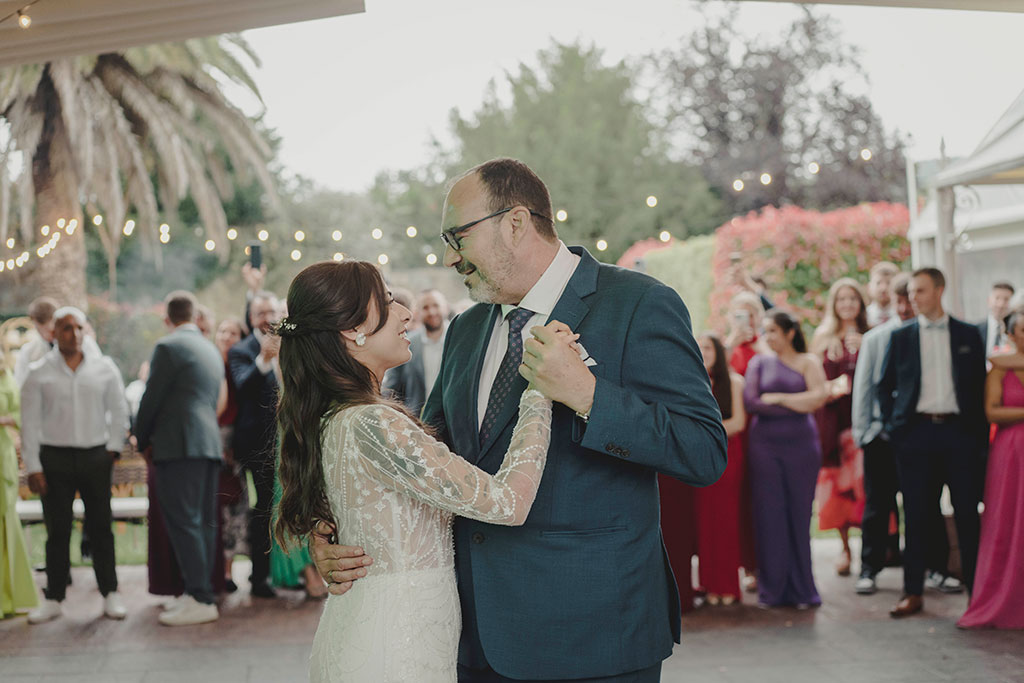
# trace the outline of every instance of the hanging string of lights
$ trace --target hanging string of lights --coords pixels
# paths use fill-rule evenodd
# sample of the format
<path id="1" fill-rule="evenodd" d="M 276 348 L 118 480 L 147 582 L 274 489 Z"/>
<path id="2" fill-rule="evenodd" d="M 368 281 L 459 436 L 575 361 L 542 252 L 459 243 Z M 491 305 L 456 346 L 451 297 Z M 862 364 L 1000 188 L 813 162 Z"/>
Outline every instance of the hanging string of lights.
<path id="1" fill-rule="evenodd" d="M 0 273 L 7 272 L 22 268 L 32 260 L 45 258 L 56 249 L 63 235 L 72 235 L 78 227 L 78 221 L 74 219 L 67 220 L 61 217 L 56 223 L 54 229 L 47 225 L 42 226 L 39 231 L 44 238 L 48 238 L 45 242 L 31 250 L 23 250 L 17 254 L 15 238 L 11 237 L 7 239 L 5 245 L 7 249 L 6 258 L 0 257 Z"/>
<path id="2" fill-rule="evenodd" d="M 29 13 L 29 9 L 41 0 L 31 0 L 24 5 L 17 9 L 0 18 L 0 25 L 14 17 L 21 29 L 29 29 L 32 24 L 32 19 Z"/>

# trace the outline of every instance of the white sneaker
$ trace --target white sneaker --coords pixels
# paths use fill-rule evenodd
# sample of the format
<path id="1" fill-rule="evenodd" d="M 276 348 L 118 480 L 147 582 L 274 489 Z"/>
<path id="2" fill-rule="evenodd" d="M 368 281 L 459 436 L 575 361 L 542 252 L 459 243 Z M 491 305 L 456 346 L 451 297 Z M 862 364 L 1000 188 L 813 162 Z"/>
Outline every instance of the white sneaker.
<path id="1" fill-rule="evenodd" d="M 164 625 L 171 626 L 181 626 L 199 624 L 215 621 L 219 618 L 219 613 L 215 604 L 207 604 L 198 602 L 191 595 L 183 595 L 178 604 L 173 610 L 163 612 L 159 617 L 159 622 Z"/>
<path id="2" fill-rule="evenodd" d="M 161 603 L 162 611 L 172 611 L 178 607 L 184 595 L 178 596 L 173 596 L 165 598 Z"/>
<path id="3" fill-rule="evenodd" d="M 106 595 L 104 599 L 104 615 L 108 618 L 116 620 L 123 620 L 127 615 L 127 610 L 122 598 L 118 592 L 114 591 Z"/>
<path id="4" fill-rule="evenodd" d="M 62 611 L 61 602 L 54 600 L 44 599 L 40 606 L 30 611 L 28 615 L 28 622 L 31 624 L 40 624 L 57 618 L 62 616 Z"/>

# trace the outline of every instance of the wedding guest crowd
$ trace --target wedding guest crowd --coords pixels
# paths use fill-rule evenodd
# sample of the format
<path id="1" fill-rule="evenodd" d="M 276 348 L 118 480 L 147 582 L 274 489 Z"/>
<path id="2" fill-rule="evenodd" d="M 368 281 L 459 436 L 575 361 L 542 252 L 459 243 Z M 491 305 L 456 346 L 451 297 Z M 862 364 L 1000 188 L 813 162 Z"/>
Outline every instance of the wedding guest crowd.
<path id="1" fill-rule="evenodd" d="M 726 606 L 741 603 L 743 589 L 756 591 L 759 606 L 809 608 L 822 603 L 812 572 L 811 523 L 816 512 L 818 531 L 837 530 L 842 548 L 835 569 L 841 577 L 857 572 L 850 589 L 865 596 L 878 592 L 878 576 L 886 567 L 903 565 L 903 593 L 889 614 L 898 619 L 923 611 L 925 589 L 969 595 L 960 627 L 1024 628 L 1024 606 L 1019 589 L 1024 573 L 1024 309 L 1012 308 L 1013 284 L 996 281 L 988 295 L 986 320 L 970 324 L 949 316 L 944 309 L 945 275 L 933 267 L 906 273 L 888 261 L 873 265 L 865 287 L 849 276 L 832 282 L 820 323 L 806 343 L 808 324 L 772 302 L 763 281 L 736 276 L 742 290 L 729 303 L 727 336 L 703 333 L 698 341 L 728 437 L 728 465 L 719 482 L 699 491 L 661 476 L 662 531 L 685 611 L 700 603 Z M 28 309 L 36 335 L 20 352 L 13 375 L 0 368 L 0 529 L 5 556 L 0 564 L 0 606 L 4 615 L 29 608 L 31 624 L 59 617 L 68 582 L 73 497 L 83 498 L 96 578 L 107 618 L 120 619 L 128 612 L 117 589 L 110 507 L 111 468 L 130 426 L 138 447 L 149 460 L 149 591 L 170 598 L 158 620 L 173 627 L 218 619 L 217 595 L 237 590 L 230 571 L 235 554 L 252 558 L 251 596 L 271 599 L 279 588 L 303 588 L 315 599 L 327 593 L 304 545 L 284 549 L 269 537 L 270 511 L 281 490 L 276 480 L 276 407 L 281 381 L 274 325 L 286 315 L 282 302 L 263 288 L 263 272 L 247 266 L 243 274 L 249 287 L 244 318 L 219 321 L 188 292 L 174 292 L 165 300 L 168 331 L 127 392 L 116 367 L 88 334 L 85 314 L 42 297 Z M 395 297 L 408 296 L 413 313 L 410 362 L 387 373 L 383 383 L 390 396 L 418 413 L 434 385 L 452 311 L 440 290 L 423 288 L 416 296 L 395 287 Z M 13 503 L 17 496 L 16 438 L 20 438 L 30 488 L 42 498 L 46 532 L 46 591 L 38 602 Z M 939 502 L 945 488 L 954 508 L 955 538 L 951 538 Z M 861 527 L 860 557 L 854 558 L 849 531 Z M 695 583 L 691 576 L 691 557 L 699 558 Z M 901 549 L 900 512 L 906 529 Z"/>

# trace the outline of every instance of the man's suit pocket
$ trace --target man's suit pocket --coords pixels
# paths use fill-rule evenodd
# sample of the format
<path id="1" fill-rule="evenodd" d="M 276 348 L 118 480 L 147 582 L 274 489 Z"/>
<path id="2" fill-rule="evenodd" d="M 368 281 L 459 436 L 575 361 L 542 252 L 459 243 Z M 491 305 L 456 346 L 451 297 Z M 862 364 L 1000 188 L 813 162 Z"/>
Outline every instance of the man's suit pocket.
<path id="1" fill-rule="evenodd" d="M 543 537 L 551 538 L 568 537 L 590 537 L 611 535 L 624 532 L 629 528 L 624 525 L 618 525 L 588 529 L 558 530 L 542 530 L 539 534 Z"/>

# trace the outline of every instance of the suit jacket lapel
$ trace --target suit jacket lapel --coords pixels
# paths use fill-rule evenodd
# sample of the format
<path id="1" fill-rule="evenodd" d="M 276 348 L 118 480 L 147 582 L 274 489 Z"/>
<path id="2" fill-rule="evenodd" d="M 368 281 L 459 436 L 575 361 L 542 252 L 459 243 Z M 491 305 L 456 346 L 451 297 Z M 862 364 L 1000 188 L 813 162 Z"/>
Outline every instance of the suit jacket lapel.
<path id="1" fill-rule="evenodd" d="M 957 363 L 957 353 L 959 348 L 965 341 L 962 337 L 960 327 L 957 320 L 950 317 L 949 322 L 950 354 L 952 370 L 952 377 L 954 385 L 954 394 L 962 415 L 964 410 L 960 400 L 961 392 L 961 363 Z"/>
<path id="2" fill-rule="evenodd" d="M 581 247 L 571 247 L 570 250 L 580 256 L 581 260 L 547 321 L 556 320 L 567 324 L 574 332 L 590 310 L 589 306 L 583 301 L 583 297 L 595 292 L 599 263 Z M 482 444 L 479 461 L 483 460 L 499 437 L 517 416 L 519 400 L 527 385 L 526 380 L 517 374 L 510 391 L 499 413 L 495 426 L 486 443 Z M 477 374 L 477 384 L 479 384 L 479 368 Z M 493 329 L 493 317 L 492 324 L 488 329 Z"/>
<path id="3" fill-rule="evenodd" d="M 908 335 L 911 346 L 909 350 L 909 354 L 914 363 L 913 374 L 913 385 L 914 389 L 910 409 L 912 413 L 915 409 L 920 397 L 922 366 L 922 361 L 920 335 L 920 326 L 917 320 L 910 326 Z"/>

